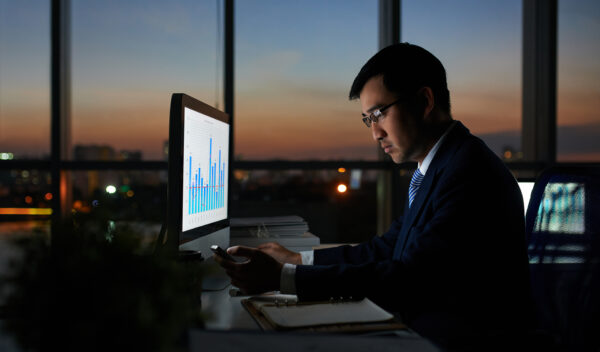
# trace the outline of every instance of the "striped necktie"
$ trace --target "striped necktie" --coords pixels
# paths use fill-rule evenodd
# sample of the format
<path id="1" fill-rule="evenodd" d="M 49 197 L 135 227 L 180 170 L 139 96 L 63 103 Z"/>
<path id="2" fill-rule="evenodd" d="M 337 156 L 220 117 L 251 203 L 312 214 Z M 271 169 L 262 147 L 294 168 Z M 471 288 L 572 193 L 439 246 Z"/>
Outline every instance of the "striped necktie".
<path id="1" fill-rule="evenodd" d="M 409 207 L 411 206 L 414 199 L 422 181 L 424 177 L 424 175 L 420 172 L 418 168 L 417 168 L 413 174 L 409 187 Z"/>

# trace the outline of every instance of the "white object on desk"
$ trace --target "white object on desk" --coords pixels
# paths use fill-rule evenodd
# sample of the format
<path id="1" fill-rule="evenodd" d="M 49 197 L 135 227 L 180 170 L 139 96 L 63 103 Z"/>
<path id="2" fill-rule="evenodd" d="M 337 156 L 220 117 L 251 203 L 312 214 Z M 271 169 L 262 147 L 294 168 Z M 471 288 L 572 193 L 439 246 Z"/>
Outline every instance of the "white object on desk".
<path id="1" fill-rule="evenodd" d="M 257 301 L 253 301 L 254 305 L 273 323 L 277 326 L 288 328 L 293 328 L 326 325 L 354 323 L 366 323 L 387 321 L 393 319 L 393 315 L 387 312 L 366 298 L 359 301 L 343 301 L 331 303 L 327 302 L 319 303 L 302 304 L 290 303 L 278 303 Z"/>

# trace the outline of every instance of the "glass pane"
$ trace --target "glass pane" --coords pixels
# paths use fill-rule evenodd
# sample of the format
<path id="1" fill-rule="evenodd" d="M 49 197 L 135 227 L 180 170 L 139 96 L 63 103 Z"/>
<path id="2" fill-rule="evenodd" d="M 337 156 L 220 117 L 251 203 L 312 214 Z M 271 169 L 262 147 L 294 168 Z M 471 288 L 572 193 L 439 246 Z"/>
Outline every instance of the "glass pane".
<path id="1" fill-rule="evenodd" d="M 150 171 L 90 170 L 72 172 L 73 198 L 73 208 L 76 212 L 87 213 L 98 211 L 108 216 L 113 220 L 141 221 L 145 222 L 149 221 L 160 225 L 165 220 L 166 212 L 167 171 Z"/>
<path id="2" fill-rule="evenodd" d="M 169 107 L 172 93 L 186 93 L 209 104 L 222 109 L 222 54 L 220 37 L 222 33 L 220 20 L 222 1 L 195 0 L 161 1 L 118 1 L 92 0 L 72 2 L 72 133 L 75 159 L 122 160 L 132 159 L 155 160 L 164 158 L 164 145 L 168 138 Z M 86 149 L 104 149 L 106 153 L 89 153 L 77 154 L 77 147 Z"/>
<path id="3" fill-rule="evenodd" d="M 49 157 L 50 135 L 50 1 L 20 1 L 0 0 L 0 160 L 13 159 L 37 159 Z"/>
<path id="4" fill-rule="evenodd" d="M 348 102 L 348 93 L 353 80 L 362 66 L 377 50 L 377 1 L 264 1 L 236 1 L 235 28 L 236 32 L 235 135 L 235 154 L 238 159 L 357 159 L 372 160 L 377 159 L 377 147 L 370 134 L 361 121 L 359 102 Z"/>
<path id="5" fill-rule="evenodd" d="M 378 171 L 364 170 L 252 170 L 235 170 L 232 182 L 231 217 L 251 217 L 297 215 L 307 221 L 310 232 L 319 237 L 322 243 L 351 243 L 362 242 L 376 234 L 376 178 Z"/>
<path id="6" fill-rule="evenodd" d="M 50 172 L 30 169 L 17 169 L 13 170 L 0 170 L 0 240 L 22 235 L 32 234 L 37 230 L 48 234 L 52 203 L 51 176 Z"/>
<path id="7" fill-rule="evenodd" d="M 521 0 L 498 1 L 494 2 L 471 0 L 450 1 L 422 0 L 402 0 L 402 40 L 422 46 L 439 58 L 446 68 L 449 89 L 451 96 L 452 114 L 454 118 L 461 121 L 475 134 L 482 138 L 494 152 L 509 160 L 518 159 L 521 146 L 521 106 L 522 4 Z"/>
<path id="8" fill-rule="evenodd" d="M 558 46 L 557 113 L 557 160 L 562 161 L 600 161 L 600 94 L 600 42 L 597 37 L 600 32 L 600 2 L 592 0 L 558 1 Z"/>

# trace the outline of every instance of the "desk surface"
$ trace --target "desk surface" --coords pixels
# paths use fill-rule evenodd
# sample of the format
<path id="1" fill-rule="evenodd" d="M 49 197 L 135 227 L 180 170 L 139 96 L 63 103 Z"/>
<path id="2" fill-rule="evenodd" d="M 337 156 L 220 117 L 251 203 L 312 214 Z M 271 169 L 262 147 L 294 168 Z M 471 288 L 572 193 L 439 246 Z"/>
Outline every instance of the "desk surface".
<path id="1" fill-rule="evenodd" d="M 205 316 L 205 324 L 206 330 L 193 331 L 190 335 L 190 351 L 198 351 L 203 350 L 213 342 L 219 346 L 215 351 L 265 351 L 265 346 L 269 346 L 268 350 L 283 350 L 287 352 L 302 351 L 341 351 L 345 352 L 373 350 L 382 351 L 440 351 L 435 346 L 412 331 L 398 331 L 365 335 L 325 334 L 319 333 L 301 334 L 274 332 L 263 332 L 251 316 L 242 305 L 241 300 L 245 297 L 231 297 L 229 293 L 232 286 L 228 285 L 222 289 L 214 291 L 203 291 L 202 296 L 202 311 Z"/>

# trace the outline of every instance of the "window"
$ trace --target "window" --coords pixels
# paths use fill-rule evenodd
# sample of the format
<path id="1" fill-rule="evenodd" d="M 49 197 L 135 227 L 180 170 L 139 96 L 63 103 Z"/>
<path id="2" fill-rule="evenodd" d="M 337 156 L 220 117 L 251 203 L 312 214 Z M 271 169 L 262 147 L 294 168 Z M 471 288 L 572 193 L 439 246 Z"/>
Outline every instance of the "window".
<path id="1" fill-rule="evenodd" d="M 461 121 L 476 135 L 482 138 L 491 149 L 506 160 L 518 159 L 521 146 L 521 83 L 522 3 L 518 0 L 495 2 L 485 2 L 473 0 L 463 0 L 457 1 L 414 0 L 402 2 L 402 40 L 422 46 L 439 58 L 446 68 L 448 84 L 451 96 L 451 111 L 454 118 Z"/>
<path id="2" fill-rule="evenodd" d="M 600 43 L 597 38 L 600 28 L 600 3 L 592 0 L 558 1 L 558 17 L 557 110 L 557 161 L 571 161 L 600 162 L 600 92 L 600 63 L 597 59 L 600 55 Z"/>
<path id="3" fill-rule="evenodd" d="M 164 148 L 168 138 L 168 122 L 171 93 L 186 93 L 215 106 L 222 108 L 221 75 L 222 67 L 221 44 L 218 37 L 221 23 L 218 19 L 220 2 L 184 0 L 174 1 L 72 1 L 72 138 L 75 158 L 86 160 L 155 160 L 165 159 Z"/>
<path id="4" fill-rule="evenodd" d="M 49 157 L 50 141 L 50 1 L 11 1 L 1 0 L 0 5 L 0 160 L 23 159 L 40 159 Z"/>
<path id="5" fill-rule="evenodd" d="M 232 217 L 262 216 L 299 215 L 308 222 L 310 232 L 318 236 L 322 243 L 354 243 L 363 241 L 376 234 L 376 183 L 377 175 L 380 171 L 341 168 L 337 170 L 235 170 L 231 186 L 232 194 L 231 211 Z"/>
<path id="6" fill-rule="evenodd" d="M 366 60 L 377 51 L 377 3 L 369 1 L 254 1 L 236 1 L 236 51 L 235 138 L 236 158 L 241 160 L 290 159 L 296 160 L 303 159 L 323 160 L 334 159 L 373 160 L 377 159 L 377 148 L 368 131 L 361 122 L 359 102 L 348 102 L 348 93 L 354 78 Z"/>

